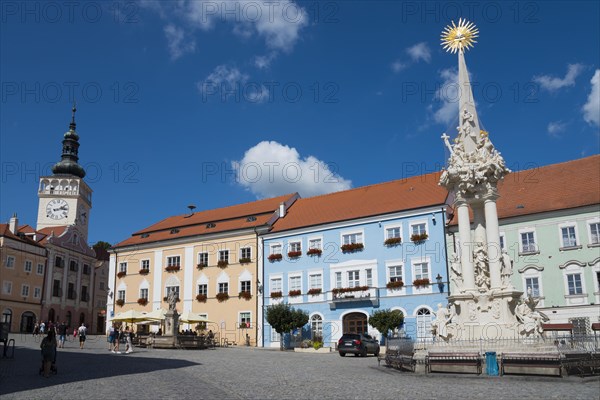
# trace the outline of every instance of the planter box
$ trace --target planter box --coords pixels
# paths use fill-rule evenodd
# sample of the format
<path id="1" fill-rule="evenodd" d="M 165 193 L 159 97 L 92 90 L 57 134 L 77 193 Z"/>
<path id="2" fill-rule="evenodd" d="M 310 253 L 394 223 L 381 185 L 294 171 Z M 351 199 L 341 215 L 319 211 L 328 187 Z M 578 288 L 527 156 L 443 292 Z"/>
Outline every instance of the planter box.
<path id="1" fill-rule="evenodd" d="M 323 347 L 316 350 L 313 348 L 294 348 L 294 352 L 305 353 L 323 354 L 327 354 L 331 352 L 332 351 L 331 347 Z"/>

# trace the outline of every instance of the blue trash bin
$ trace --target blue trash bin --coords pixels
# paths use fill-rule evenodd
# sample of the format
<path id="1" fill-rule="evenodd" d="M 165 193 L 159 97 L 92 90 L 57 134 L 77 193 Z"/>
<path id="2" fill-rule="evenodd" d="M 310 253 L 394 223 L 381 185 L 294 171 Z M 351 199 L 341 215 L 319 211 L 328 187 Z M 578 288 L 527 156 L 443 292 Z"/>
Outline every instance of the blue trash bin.
<path id="1" fill-rule="evenodd" d="M 499 371 L 498 368 L 497 357 L 497 353 L 495 352 L 487 352 L 485 353 L 486 361 L 486 374 L 490 376 L 498 376 Z"/>

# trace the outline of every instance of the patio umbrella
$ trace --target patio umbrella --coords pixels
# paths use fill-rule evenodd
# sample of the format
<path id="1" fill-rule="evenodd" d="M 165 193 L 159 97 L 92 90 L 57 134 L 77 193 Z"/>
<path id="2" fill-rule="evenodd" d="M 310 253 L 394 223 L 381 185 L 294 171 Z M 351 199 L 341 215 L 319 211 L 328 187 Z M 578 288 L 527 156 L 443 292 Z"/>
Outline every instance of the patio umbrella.
<path id="1" fill-rule="evenodd" d="M 137 311 L 133 310 L 129 310 L 118 314 L 111 320 L 116 321 L 128 322 L 132 324 L 136 322 L 140 322 L 145 320 L 145 318 L 143 314 Z"/>
<path id="2" fill-rule="evenodd" d="M 165 315 L 167 311 L 161 308 L 161 309 L 154 310 L 148 313 L 143 314 L 144 319 L 150 321 L 160 321 L 165 319 Z"/>
<path id="3" fill-rule="evenodd" d="M 190 323 L 190 324 L 203 322 L 207 323 L 211 323 L 214 321 L 211 321 L 198 314 L 194 313 L 190 311 L 187 311 L 182 313 L 179 317 L 179 321 L 185 323 Z"/>

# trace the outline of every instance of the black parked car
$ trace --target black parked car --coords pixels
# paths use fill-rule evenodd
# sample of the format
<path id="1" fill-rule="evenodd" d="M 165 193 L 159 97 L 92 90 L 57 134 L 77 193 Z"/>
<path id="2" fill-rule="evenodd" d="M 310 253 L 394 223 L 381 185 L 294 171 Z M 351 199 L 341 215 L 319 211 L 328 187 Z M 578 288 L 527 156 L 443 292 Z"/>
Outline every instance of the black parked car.
<path id="1" fill-rule="evenodd" d="M 380 345 L 374 338 L 366 334 L 352 334 L 348 333 L 343 335 L 338 342 L 338 350 L 341 357 L 345 356 L 347 352 L 356 355 L 365 356 L 369 353 L 378 356 L 380 351 Z"/>

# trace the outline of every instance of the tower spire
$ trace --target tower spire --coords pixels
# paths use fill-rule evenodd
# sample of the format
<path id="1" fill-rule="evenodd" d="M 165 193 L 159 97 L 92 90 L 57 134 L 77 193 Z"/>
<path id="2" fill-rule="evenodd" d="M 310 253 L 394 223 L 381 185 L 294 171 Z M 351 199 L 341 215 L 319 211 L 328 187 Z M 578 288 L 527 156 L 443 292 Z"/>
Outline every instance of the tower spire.
<path id="1" fill-rule="evenodd" d="M 73 175 L 81 178 L 85 178 L 85 170 L 78 163 L 79 136 L 76 132 L 76 124 L 75 119 L 76 105 L 74 101 L 72 109 L 72 118 L 69 126 L 69 130 L 64 134 L 62 150 L 61 161 L 55 164 L 52 168 L 52 172 L 55 174 L 62 174 Z"/>

